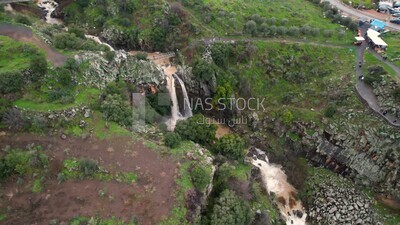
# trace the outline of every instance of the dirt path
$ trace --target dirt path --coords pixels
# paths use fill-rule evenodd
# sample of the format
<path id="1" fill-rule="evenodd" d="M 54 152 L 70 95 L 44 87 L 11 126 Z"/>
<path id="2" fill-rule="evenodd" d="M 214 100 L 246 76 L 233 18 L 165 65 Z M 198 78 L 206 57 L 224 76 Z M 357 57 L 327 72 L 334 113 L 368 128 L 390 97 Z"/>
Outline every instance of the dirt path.
<path id="1" fill-rule="evenodd" d="M 128 222 L 135 216 L 140 224 L 156 224 L 171 213 L 175 201 L 174 192 L 176 188 L 175 182 L 178 171 L 175 161 L 169 157 L 162 157 L 152 150 L 146 147 L 140 142 L 135 142 L 128 138 L 115 138 L 106 140 L 71 138 L 63 140 L 58 137 L 47 137 L 28 134 L 8 134 L 0 138 L 0 150 L 8 145 L 22 148 L 29 144 L 41 145 L 50 157 L 50 173 L 43 182 L 44 190 L 38 194 L 33 194 L 31 190 L 31 182 L 27 178 L 22 185 L 16 185 L 16 178 L 12 178 L 0 185 L 5 195 L 0 197 L 0 209 L 4 210 L 7 206 L 12 209 L 7 214 L 6 224 L 23 225 L 35 223 L 40 224 L 49 224 L 49 220 L 67 221 L 77 216 L 99 216 L 106 218 L 114 216 Z M 133 185 L 115 182 L 104 182 L 93 180 L 72 180 L 61 183 L 57 181 L 57 174 L 62 170 L 62 161 L 70 157 L 95 159 L 109 171 L 133 172 L 139 176 L 137 180 Z M 103 190 L 107 192 L 106 197 L 101 197 L 98 193 Z"/>
<path id="2" fill-rule="evenodd" d="M 59 66 L 63 65 L 66 61 L 67 57 L 61 54 L 54 49 L 52 48 L 42 40 L 35 35 L 33 34 L 32 30 L 26 27 L 17 25 L 4 24 L 0 24 L 0 35 L 8 36 L 9 37 L 15 40 L 25 42 L 31 43 L 35 45 L 40 49 L 41 49 L 46 53 L 46 57 L 48 61 L 49 61 L 55 66 Z"/>

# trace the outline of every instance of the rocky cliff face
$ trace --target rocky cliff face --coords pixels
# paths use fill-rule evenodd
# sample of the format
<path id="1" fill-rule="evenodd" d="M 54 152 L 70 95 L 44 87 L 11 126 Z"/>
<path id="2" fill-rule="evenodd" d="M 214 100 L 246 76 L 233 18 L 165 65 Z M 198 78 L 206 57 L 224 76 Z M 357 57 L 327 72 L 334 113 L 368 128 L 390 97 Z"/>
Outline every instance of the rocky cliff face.
<path id="1" fill-rule="evenodd" d="M 109 61 L 104 58 L 101 54 L 88 52 L 77 55 L 75 55 L 75 60 L 80 64 L 85 64 L 88 66 L 83 66 L 84 70 L 83 75 L 83 85 L 94 86 L 100 88 L 104 88 L 106 84 L 115 80 L 118 79 L 129 81 L 136 84 L 151 84 L 158 86 L 164 83 L 165 77 L 162 69 L 151 61 L 139 60 L 134 57 L 130 56 L 124 51 L 117 51 L 113 60 Z"/>
<path id="2" fill-rule="evenodd" d="M 297 123 L 291 129 L 301 136 L 301 141 L 293 144 L 295 148 L 300 148 L 306 151 L 308 155 L 314 162 L 327 167 L 336 172 L 352 178 L 357 183 L 367 186 L 374 187 L 377 191 L 394 193 L 396 195 L 400 195 L 400 185 L 398 172 L 400 168 L 400 132 L 392 128 L 383 126 L 379 128 L 359 126 L 353 124 L 341 122 L 330 124 L 329 128 L 317 130 L 312 136 L 308 132 L 313 129 L 311 124 Z"/>
<path id="3" fill-rule="evenodd" d="M 375 95 L 377 96 L 380 106 L 383 110 L 387 110 L 389 113 L 394 115 L 398 118 L 400 118 L 400 101 L 396 100 L 393 94 L 396 88 L 399 88 L 399 84 L 398 84 L 394 81 L 390 81 L 390 82 L 383 80 L 377 84 L 376 81 L 373 85 L 373 90 Z"/>

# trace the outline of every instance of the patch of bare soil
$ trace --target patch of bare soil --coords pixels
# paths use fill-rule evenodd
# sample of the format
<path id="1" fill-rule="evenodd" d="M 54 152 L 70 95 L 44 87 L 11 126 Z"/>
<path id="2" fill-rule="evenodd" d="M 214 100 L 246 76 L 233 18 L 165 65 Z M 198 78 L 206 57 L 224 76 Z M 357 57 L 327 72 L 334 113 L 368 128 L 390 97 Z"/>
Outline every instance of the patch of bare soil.
<path id="1" fill-rule="evenodd" d="M 117 217 L 127 222 L 135 216 L 140 224 L 156 224 L 169 215 L 174 205 L 174 191 L 176 187 L 175 180 L 178 172 L 175 161 L 168 157 L 162 157 L 152 150 L 147 148 L 140 142 L 135 142 L 127 137 L 114 138 L 104 140 L 92 139 L 68 138 L 64 140 L 58 137 L 37 136 L 29 134 L 7 134 L 0 137 L 0 149 L 8 145 L 14 148 L 27 146 L 29 144 L 41 145 L 50 157 L 51 174 L 45 178 L 43 192 L 36 194 L 32 193 L 29 180 L 22 185 L 16 185 L 15 177 L 2 184 L 3 194 L 0 199 L 0 209 L 11 208 L 7 214 L 7 220 L 5 224 L 22 225 L 35 223 L 40 224 L 49 224 L 49 220 L 67 221 L 76 216 L 98 216 L 104 218 Z M 61 183 L 57 182 L 57 174 L 62 168 L 62 161 L 70 157 L 95 159 L 104 167 L 112 171 L 133 172 L 138 175 L 137 182 L 131 185 L 117 182 L 104 182 L 93 180 L 72 180 Z M 99 192 L 106 192 L 104 196 L 100 196 Z"/>

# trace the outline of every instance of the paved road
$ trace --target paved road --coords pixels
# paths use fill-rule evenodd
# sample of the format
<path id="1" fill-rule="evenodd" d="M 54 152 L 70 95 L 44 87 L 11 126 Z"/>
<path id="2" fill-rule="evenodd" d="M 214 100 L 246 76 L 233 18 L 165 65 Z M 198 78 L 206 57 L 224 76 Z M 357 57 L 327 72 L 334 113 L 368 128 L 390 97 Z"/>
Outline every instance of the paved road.
<path id="1" fill-rule="evenodd" d="M 360 10 L 355 9 L 347 5 L 346 5 L 339 0 L 326 0 L 329 2 L 333 5 L 337 7 L 342 13 L 355 18 L 361 18 L 369 20 L 374 19 L 379 19 L 381 20 L 382 19 L 366 11 Z M 398 25 L 388 22 L 386 26 L 387 29 L 395 31 L 400 31 L 400 25 Z"/>
<path id="2" fill-rule="evenodd" d="M 391 125 L 396 127 L 400 127 L 400 119 L 395 117 L 395 116 L 388 113 L 389 114 L 383 115 L 383 114 L 379 105 L 378 100 L 371 87 L 365 83 L 362 79 L 358 78 L 363 74 L 362 72 L 362 68 L 358 66 L 360 62 L 363 63 L 363 58 L 367 45 L 368 44 L 364 41 L 362 45 L 357 47 L 357 57 L 356 70 L 357 80 L 356 89 L 359 95 L 375 113 L 382 117 L 385 120 Z M 368 27 L 369 26 L 365 26 L 361 29 L 363 29 L 362 33 L 365 33 L 365 31 Z M 400 68 L 396 67 L 396 72 L 400 72 Z M 398 73 L 399 77 L 400 75 L 399 73 Z"/>

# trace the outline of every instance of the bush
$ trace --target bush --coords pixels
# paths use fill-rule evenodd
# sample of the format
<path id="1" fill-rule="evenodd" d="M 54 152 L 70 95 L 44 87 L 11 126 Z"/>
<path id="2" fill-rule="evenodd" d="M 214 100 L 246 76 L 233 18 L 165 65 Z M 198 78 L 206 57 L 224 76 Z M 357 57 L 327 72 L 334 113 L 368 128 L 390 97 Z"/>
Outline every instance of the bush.
<path id="1" fill-rule="evenodd" d="M 137 61 L 138 60 L 148 60 L 148 54 L 144 52 L 140 52 L 136 54 Z"/>
<path id="2" fill-rule="evenodd" d="M 400 88 L 396 88 L 393 92 L 393 95 L 398 102 L 400 103 Z M 1 114 L 1 110 L 0 112 Z"/>
<path id="3" fill-rule="evenodd" d="M 1 73 L 0 76 L 0 93 L 4 94 L 13 93 L 17 92 L 21 90 L 23 85 L 23 81 L 22 76 L 20 72 L 8 72 L 4 73 Z"/>
<path id="4" fill-rule="evenodd" d="M 331 37 L 332 37 L 332 36 L 334 32 L 331 30 L 325 30 L 324 33 L 324 37 L 328 37 L 326 38 Z"/>
<path id="5" fill-rule="evenodd" d="M 131 109 L 126 101 L 123 100 L 121 96 L 114 94 L 112 95 L 108 95 L 101 105 L 101 110 L 103 113 L 103 117 L 108 121 L 112 121 L 116 122 L 122 126 L 130 126 L 132 123 L 132 113 Z"/>
<path id="6" fill-rule="evenodd" d="M 99 169 L 97 161 L 90 159 L 80 159 L 78 163 L 78 167 L 79 171 L 85 176 L 87 176 L 89 177 L 94 175 Z"/>
<path id="7" fill-rule="evenodd" d="M 38 54 L 31 60 L 30 65 L 30 69 L 32 72 L 32 77 L 30 78 L 32 82 L 35 82 L 40 81 L 43 76 L 47 74 L 48 68 L 47 60 L 43 54 Z"/>
<path id="8" fill-rule="evenodd" d="M 282 121 L 284 124 L 289 125 L 293 122 L 294 118 L 294 116 L 290 110 L 285 110 L 282 115 Z"/>
<path id="9" fill-rule="evenodd" d="M 251 20 L 247 21 L 244 28 L 244 32 L 248 34 L 252 34 L 250 35 L 255 36 L 257 32 L 257 25 L 255 21 Z"/>
<path id="10" fill-rule="evenodd" d="M 54 37 L 54 46 L 59 49 L 78 49 L 78 47 L 80 43 L 80 39 L 76 37 L 77 36 L 73 33 L 63 33 L 59 34 L 55 34 Z"/>
<path id="11" fill-rule="evenodd" d="M 329 106 L 325 111 L 324 115 L 329 118 L 331 118 L 335 115 L 336 111 L 336 108 L 332 106 Z"/>
<path id="12" fill-rule="evenodd" d="M 113 51 L 109 51 L 111 50 L 107 51 L 106 52 L 105 56 L 104 56 L 107 60 L 108 61 L 110 62 L 114 60 L 115 56 L 115 52 Z"/>
<path id="13" fill-rule="evenodd" d="M 0 97 L 0 119 L 1 121 L 4 115 L 12 106 L 11 101 L 10 101 L 5 98 Z"/>
<path id="14" fill-rule="evenodd" d="M 224 224 L 235 225 L 246 225 L 250 224 L 252 220 L 252 216 L 249 205 L 244 201 L 239 198 L 234 192 L 229 190 L 226 190 L 221 193 L 220 197 L 216 200 L 211 217 L 211 225 L 220 225 Z"/>
<path id="15" fill-rule="evenodd" d="M 368 71 L 366 75 L 364 76 L 364 80 L 367 84 L 371 85 L 376 82 L 377 83 L 381 82 L 383 79 L 383 75 L 387 74 L 387 73 L 382 66 L 369 66 L 367 69 Z"/>
<path id="16" fill-rule="evenodd" d="M 227 44 L 217 43 L 213 45 L 211 49 L 211 55 L 214 62 L 217 66 L 224 68 L 227 66 L 227 62 L 230 55 L 232 51 L 231 45 Z"/>
<path id="17" fill-rule="evenodd" d="M 179 134 L 172 132 L 167 132 L 169 133 L 165 134 L 165 139 L 164 141 L 165 145 L 171 148 L 175 148 L 175 147 L 179 146 L 179 145 L 181 141 L 181 136 Z"/>
<path id="18" fill-rule="evenodd" d="M 195 77 L 201 80 L 209 81 L 215 77 L 216 77 L 216 71 L 213 65 L 202 59 L 199 59 L 195 61 L 193 67 L 193 73 Z"/>
<path id="19" fill-rule="evenodd" d="M 19 110 L 15 108 L 11 108 L 6 112 L 4 113 L 2 121 L 10 130 L 18 131 L 22 130 L 28 126 L 29 125 L 27 120 L 25 116 Z"/>
<path id="20" fill-rule="evenodd" d="M 191 176 L 192 182 L 195 188 L 200 191 L 204 191 L 207 186 L 211 181 L 211 169 L 207 167 L 205 167 L 201 165 L 196 165 L 191 171 Z"/>
<path id="21" fill-rule="evenodd" d="M 185 120 L 178 121 L 177 126 L 176 124 L 175 132 L 179 134 L 183 139 L 190 140 L 203 145 L 211 145 L 214 141 L 217 128 L 218 127 L 214 124 L 210 124 L 212 125 L 205 123 L 206 119 L 203 115 L 199 114 Z"/>
<path id="22" fill-rule="evenodd" d="M 85 39 L 85 33 L 84 29 L 77 27 L 79 26 L 73 25 L 71 27 L 71 24 L 68 28 L 68 32 L 72 34 L 75 34 L 75 36 L 80 38 Z"/>
<path id="23" fill-rule="evenodd" d="M 19 14 L 15 19 L 16 22 L 19 23 L 27 25 L 30 25 L 28 26 L 32 25 L 32 24 L 28 17 L 24 16 Z"/>
<path id="24" fill-rule="evenodd" d="M 291 26 L 288 31 L 288 34 L 292 36 L 297 36 L 299 34 L 300 30 L 299 28 L 295 26 Z"/>
<path id="25" fill-rule="evenodd" d="M 241 160 L 244 158 L 245 154 L 244 150 L 246 145 L 245 146 L 245 142 L 239 135 L 233 134 L 228 134 L 226 135 L 225 135 L 216 142 L 213 148 L 213 150 L 216 154 L 220 154 L 225 156 L 228 158 L 235 160 Z"/>

